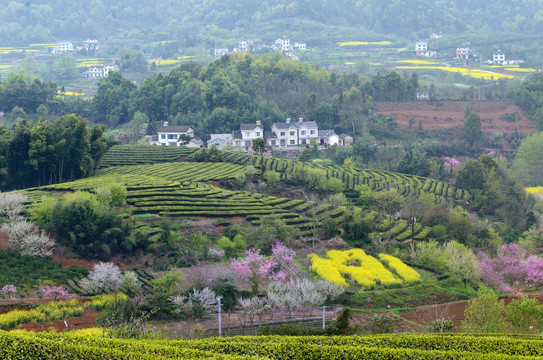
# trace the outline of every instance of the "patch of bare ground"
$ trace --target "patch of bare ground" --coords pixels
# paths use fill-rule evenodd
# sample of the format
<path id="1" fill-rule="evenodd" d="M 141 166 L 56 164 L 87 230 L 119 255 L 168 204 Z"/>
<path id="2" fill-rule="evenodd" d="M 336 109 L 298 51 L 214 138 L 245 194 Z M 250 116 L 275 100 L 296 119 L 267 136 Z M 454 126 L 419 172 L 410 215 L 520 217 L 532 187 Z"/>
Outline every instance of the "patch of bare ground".
<path id="1" fill-rule="evenodd" d="M 0 231 L 0 250 L 4 250 L 8 249 L 8 235 L 4 232 Z"/>
<path id="2" fill-rule="evenodd" d="M 440 318 L 453 321 L 454 324 L 457 329 L 461 327 L 461 323 L 465 318 L 464 313 L 466 306 L 467 308 L 468 301 L 461 301 L 457 302 L 438 304 L 419 307 L 412 311 L 402 314 L 401 317 L 409 323 L 412 323 L 413 329 L 412 331 L 418 331 L 415 329 L 421 326 L 430 326 L 433 321 Z M 504 301 L 505 305 L 507 305 L 513 300 L 521 298 L 517 296 L 504 296 L 499 299 Z M 543 303 L 543 296 L 537 296 L 536 299 L 541 303 Z"/>
<path id="3" fill-rule="evenodd" d="M 376 102 L 377 114 L 395 115 L 397 122 L 404 126 L 408 126 L 411 120 L 414 126 L 417 126 L 420 118 L 423 128 L 431 130 L 444 129 L 463 126 L 465 108 L 472 105 L 474 109 L 482 119 L 482 130 L 486 133 L 500 132 L 506 134 L 513 133 L 518 126 L 518 133 L 525 134 L 530 133 L 536 130 L 534 125 L 517 105 L 504 102 L 479 102 L 457 101 L 439 101 L 435 102 Z M 515 113 L 519 113 L 519 120 L 515 122 L 509 122 L 503 119 L 504 115 L 509 115 Z"/>

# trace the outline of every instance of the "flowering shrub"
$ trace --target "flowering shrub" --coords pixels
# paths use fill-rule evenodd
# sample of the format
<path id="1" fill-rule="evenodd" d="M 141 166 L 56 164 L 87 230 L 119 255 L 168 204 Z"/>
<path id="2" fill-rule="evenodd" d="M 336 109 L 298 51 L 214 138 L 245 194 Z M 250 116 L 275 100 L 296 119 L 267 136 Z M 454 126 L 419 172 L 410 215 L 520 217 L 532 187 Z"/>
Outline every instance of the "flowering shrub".
<path id="1" fill-rule="evenodd" d="M 64 302 L 58 302 L 54 301 L 46 304 L 41 305 L 34 309 L 28 310 L 14 310 L 0 315 L 0 329 L 5 330 L 15 327 L 21 324 L 32 322 L 43 322 L 47 319 L 50 321 L 73 317 L 83 316 L 84 312 L 84 308 L 78 300 L 71 300 Z"/>
<path id="2" fill-rule="evenodd" d="M 17 287 L 14 285 L 8 284 L 3 287 L 0 292 L 1 292 L 3 296 L 8 296 L 8 298 L 13 294 L 14 296 L 17 292 Z"/>
<path id="3" fill-rule="evenodd" d="M 123 292 L 115 294 L 104 294 L 93 296 L 91 304 L 94 310 L 99 311 L 103 310 L 107 308 L 114 308 L 116 303 L 118 305 L 126 301 L 128 297 Z"/>
<path id="4" fill-rule="evenodd" d="M 277 281 L 284 281 L 298 274 L 298 270 L 294 261 L 295 251 L 285 246 L 285 245 L 277 241 L 272 247 L 272 254 L 268 259 L 261 255 L 259 249 L 253 250 L 246 250 L 245 258 L 240 260 L 231 258 L 231 268 L 236 277 L 249 283 L 253 292 L 257 292 L 259 287 L 262 282 Z"/>
<path id="5" fill-rule="evenodd" d="M 448 168 L 452 168 L 461 165 L 461 162 L 455 158 L 453 157 L 444 157 L 444 166 Z"/>
<path id="6" fill-rule="evenodd" d="M 309 254 L 312 263 L 311 270 L 315 271 L 322 278 L 336 285 L 349 286 L 343 275 L 347 275 L 359 285 L 363 288 L 372 288 L 379 284 L 386 287 L 402 285 L 405 282 L 412 282 L 420 280 L 420 276 L 417 280 L 413 280 L 419 275 L 413 270 L 394 257 L 386 258 L 386 260 L 390 260 L 401 269 L 402 276 L 393 266 L 388 266 L 396 271 L 401 278 L 398 278 L 374 257 L 367 255 L 362 249 L 354 249 L 346 251 L 332 250 L 327 253 L 328 259 L 324 259 L 315 254 Z M 405 279 L 402 275 L 406 275 Z"/>
<path id="7" fill-rule="evenodd" d="M 46 297 L 53 297 L 55 301 L 58 298 L 62 298 L 68 300 L 70 299 L 71 295 L 67 292 L 65 288 L 61 286 L 43 286 L 40 288 L 40 292 Z"/>
<path id="8" fill-rule="evenodd" d="M 219 250 L 214 248 L 210 248 L 209 251 L 210 256 L 218 260 L 222 260 L 224 257 L 226 252 L 224 251 L 226 250 Z"/>
<path id="9" fill-rule="evenodd" d="M 481 272 L 481 276 L 484 282 L 489 286 L 499 291 L 506 292 L 512 292 L 519 291 L 522 286 L 538 288 L 543 284 L 543 258 L 535 256 L 515 243 L 511 243 L 498 248 L 496 256 L 492 257 L 485 253 L 478 254 L 478 262 Z"/>

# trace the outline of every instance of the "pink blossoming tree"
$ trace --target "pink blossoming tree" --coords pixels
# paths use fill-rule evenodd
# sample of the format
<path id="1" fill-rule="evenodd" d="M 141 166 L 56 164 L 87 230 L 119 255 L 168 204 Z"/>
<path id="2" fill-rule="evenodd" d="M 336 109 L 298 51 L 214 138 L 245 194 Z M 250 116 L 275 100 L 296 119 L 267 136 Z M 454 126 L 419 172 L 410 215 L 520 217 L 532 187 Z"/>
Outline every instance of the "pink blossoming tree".
<path id="1" fill-rule="evenodd" d="M 520 292 L 521 286 L 539 288 L 543 283 L 543 258 L 538 257 L 530 254 L 530 252 L 524 249 L 517 244 L 511 243 L 498 248 L 496 256 L 492 257 L 485 253 L 480 253 L 478 257 L 481 276 L 484 282 L 491 287 L 499 291 L 506 292 Z"/>
<path id="2" fill-rule="evenodd" d="M 285 246 L 284 244 L 277 242 L 272 247 L 272 252 L 271 256 L 266 258 L 260 253 L 260 249 L 251 250 L 247 250 L 243 259 L 239 259 L 231 258 L 231 268 L 236 277 L 241 280 L 249 283 L 253 293 L 257 293 L 259 287 L 263 282 L 276 281 L 285 281 L 290 278 L 297 276 L 298 272 L 297 268 L 294 262 L 295 251 Z"/>
<path id="3" fill-rule="evenodd" d="M 17 287 L 14 285 L 9 284 L 4 286 L 3 286 L 1 290 L 0 291 L 4 296 L 8 296 L 8 298 L 10 298 L 12 294 L 13 295 L 17 294 Z"/>

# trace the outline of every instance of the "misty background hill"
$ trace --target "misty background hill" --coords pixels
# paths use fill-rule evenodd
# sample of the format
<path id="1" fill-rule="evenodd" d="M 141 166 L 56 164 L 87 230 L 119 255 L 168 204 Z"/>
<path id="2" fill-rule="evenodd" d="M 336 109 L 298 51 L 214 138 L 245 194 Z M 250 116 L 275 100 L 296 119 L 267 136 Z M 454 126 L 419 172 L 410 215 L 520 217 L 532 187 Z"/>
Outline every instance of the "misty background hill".
<path id="1" fill-rule="evenodd" d="M 190 47 L 203 42 L 208 46 L 227 46 L 236 39 L 246 37 L 259 38 L 263 41 L 273 40 L 278 34 L 287 33 L 292 37 L 301 36 L 310 45 L 315 46 L 337 41 L 358 40 L 373 40 L 386 35 L 393 39 L 399 37 L 414 40 L 434 32 L 453 34 L 483 34 L 491 32 L 537 35 L 543 30 L 543 0 L 507 1 L 431 1 L 427 0 L 405 1 L 385 1 L 375 0 L 361 1 L 347 0 L 342 2 L 301 0 L 295 1 L 275 0 L 258 2 L 246 0 L 233 1 L 159 0 L 155 1 L 133 0 L 87 1 L 37 0 L 28 2 L 10 1 L 0 9 L 0 37 L 5 45 L 68 39 L 79 40 L 90 38 L 110 39 L 121 38 L 159 41 L 178 40 Z"/>

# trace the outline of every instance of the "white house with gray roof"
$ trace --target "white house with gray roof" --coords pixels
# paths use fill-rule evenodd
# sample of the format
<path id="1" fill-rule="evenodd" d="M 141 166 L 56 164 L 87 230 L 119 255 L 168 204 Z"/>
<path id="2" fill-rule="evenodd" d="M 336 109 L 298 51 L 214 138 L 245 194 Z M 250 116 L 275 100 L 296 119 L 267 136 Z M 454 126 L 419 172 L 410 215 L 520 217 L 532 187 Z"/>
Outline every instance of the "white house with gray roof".
<path id="1" fill-rule="evenodd" d="M 264 138 L 264 128 L 260 120 L 257 120 L 256 123 L 246 124 L 241 124 L 240 126 L 242 145 L 248 148 L 252 144 L 252 140 L 259 138 Z"/>
<path id="2" fill-rule="evenodd" d="M 267 138 L 267 144 L 274 148 L 295 147 L 309 145 L 312 138 L 318 141 L 318 125 L 312 121 L 304 121 L 302 117 L 297 122 L 293 122 L 288 117 L 285 123 L 274 123 L 272 126 L 272 131 L 273 135 L 270 134 Z"/>
<path id="3" fill-rule="evenodd" d="M 189 126 L 169 126 L 168 122 L 164 122 L 163 126 L 158 129 L 158 144 L 165 146 L 183 146 L 179 141 L 182 135 L 189 136 L 192 140 L 194 137 L 194 130 Z M 194 147 L 198 146 L 195 142 L 193 145 Z"/>

